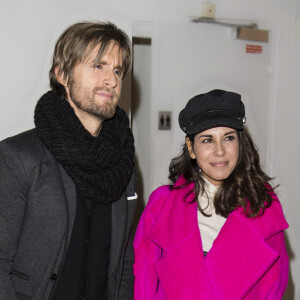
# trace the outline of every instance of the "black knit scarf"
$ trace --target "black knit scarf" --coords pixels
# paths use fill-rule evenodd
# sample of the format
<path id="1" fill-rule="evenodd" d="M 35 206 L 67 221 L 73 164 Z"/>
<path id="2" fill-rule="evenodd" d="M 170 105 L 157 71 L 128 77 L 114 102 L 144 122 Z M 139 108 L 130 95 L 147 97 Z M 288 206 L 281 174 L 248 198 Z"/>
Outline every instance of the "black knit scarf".
<path id="1" fill-rule="evenodd" d="M 132 172 L 134 152 L 134 139 L 129 124 L 128 118 L 123 110 L 118 107 L 115 116 L 111 119 L 104 121 L 98 137 L 93 137 L 84 127 L 67 101 L 59 98 L 54 91 L 50 91 L 42 96 L 36 105 L 34 118 L 37 131 L 39 136 L 46 147 L 63 167 L 74 182 L 81 195 L 87 199 L 101 202 L 102 203 L 110 203 L 120 198 L 128 183 Z"/>

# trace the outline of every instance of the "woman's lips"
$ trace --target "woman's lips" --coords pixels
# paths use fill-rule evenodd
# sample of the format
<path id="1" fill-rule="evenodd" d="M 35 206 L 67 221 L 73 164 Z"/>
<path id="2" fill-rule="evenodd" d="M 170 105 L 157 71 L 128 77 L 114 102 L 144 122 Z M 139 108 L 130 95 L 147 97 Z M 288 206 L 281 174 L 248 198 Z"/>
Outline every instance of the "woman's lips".
<path id="1" fill-rule="evenodd" d="M 212 166 L 217 167 L 225 167 L 228 163 L 228 161 L 224 161 L 220 162 L 215 162 L 211 163 Z"/>

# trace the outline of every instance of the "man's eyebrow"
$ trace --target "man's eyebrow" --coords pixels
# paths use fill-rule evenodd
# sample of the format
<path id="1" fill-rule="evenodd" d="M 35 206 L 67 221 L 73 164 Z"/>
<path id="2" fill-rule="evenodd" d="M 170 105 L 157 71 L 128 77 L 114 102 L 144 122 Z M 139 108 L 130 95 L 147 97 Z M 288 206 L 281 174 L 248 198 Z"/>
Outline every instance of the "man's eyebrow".
<path id="1" fill-rule="evenodd" d="M 106 65 L 108 64 L 107 61 L 103 60 L 97 61 L 95 58 L 92 62 L 93 64 L 97 64 Z M 119 65 L 118 64 L 115 68 L 114 66 L 114 69 L 117 69 L 121 71 L 123 70 L 123 67 Z"/>
<path id="2" fill-rule="evenodd" d="M 123 67 L 119 65 L 114 68 L 117 69 L 121 71 L 123 70 Z"/>
<path id="3" fill-rule="evenodd" d="M 108 65 L 107 64 L 107 62 L 103 60 L 99 60 L 96 58 L 94 59 L 93 59 L 90 61 L 94 64 Z"/>

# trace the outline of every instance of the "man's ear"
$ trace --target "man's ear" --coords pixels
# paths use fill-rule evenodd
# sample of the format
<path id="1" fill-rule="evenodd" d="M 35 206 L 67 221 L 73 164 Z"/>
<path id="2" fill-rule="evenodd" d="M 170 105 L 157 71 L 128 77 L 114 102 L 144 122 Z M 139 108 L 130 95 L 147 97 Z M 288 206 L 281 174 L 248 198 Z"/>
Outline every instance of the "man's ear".
<path id="1" fill-rule="evenodd" d="M 65 87 L 69 86 L 68 85 L 68 79 L 64 77 L 64 73 L 62 72 L 60 72 L 59 66 L 56 66 L 54 70 L 55 75 L 58 82 Z"/>
<path id="2" fill-rule="evenodd" d="M 185 140 L 186 145 L 190 154 L 190 158 L 193 159 L 197 158 L 196 157 L 195 154 L 193 150 L 192 143 L 188 137 L 186 137 Z"/>

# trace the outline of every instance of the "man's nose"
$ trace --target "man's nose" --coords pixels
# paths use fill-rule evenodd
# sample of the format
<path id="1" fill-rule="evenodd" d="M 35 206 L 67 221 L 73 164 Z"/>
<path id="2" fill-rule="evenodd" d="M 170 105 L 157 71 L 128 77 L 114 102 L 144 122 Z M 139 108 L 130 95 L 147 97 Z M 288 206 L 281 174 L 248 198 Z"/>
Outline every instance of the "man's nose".
<path id="1" fill-rule="evenodd" d="M 110 87 L 114 87 L 113 88 L 117 86 L 117 82 L 116 75 L 114 72 L 114 70 L 108 70 L 105 72 L 104 83 L 105 85 Z"/>

